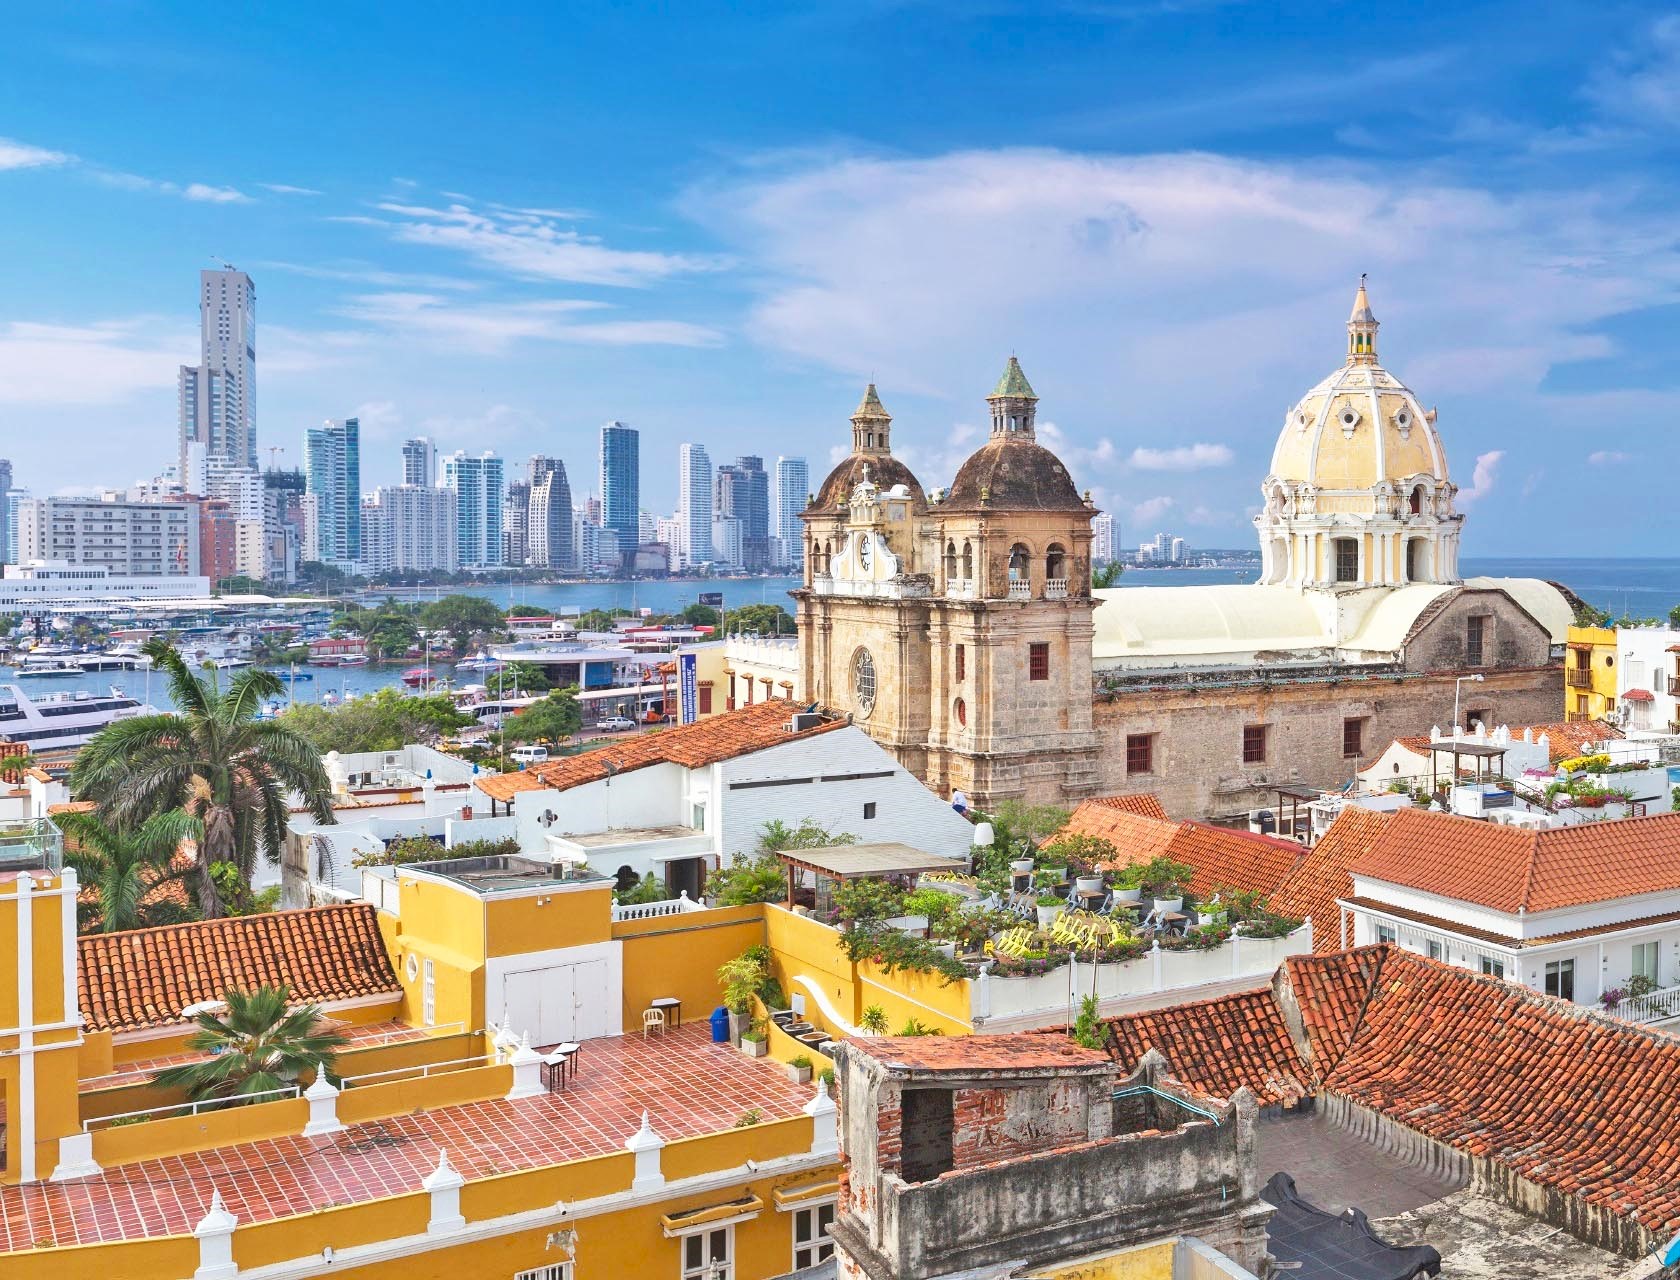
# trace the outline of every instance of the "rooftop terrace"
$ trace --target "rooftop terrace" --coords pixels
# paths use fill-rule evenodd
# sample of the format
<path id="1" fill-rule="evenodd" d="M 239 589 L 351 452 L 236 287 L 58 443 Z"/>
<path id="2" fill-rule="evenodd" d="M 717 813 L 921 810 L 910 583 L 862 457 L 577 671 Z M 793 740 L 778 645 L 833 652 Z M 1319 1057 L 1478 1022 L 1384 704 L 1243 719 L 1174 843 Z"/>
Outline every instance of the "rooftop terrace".
<path id="1" fill-rule="evenodd" d="M 207 1211 L 213 1187 L 243 1225 L 413 1192 L 437 1166 L 439 1149 L 447 1150 L 452 1165 L 468 1180 L 619 1153 L 647 1110 L 660 1135 L 670 1141 L 730 1130 L 744 1112 L 757 1107 L 766 1122 L 799 1116 L 812 1088 L 791 1083 L 780 1063 L 747 1058 L 728 1045 L 713 1045 L 704 1026 L 694 1025 L 651 1037 L 612 1037 L 585 1042 L 576 1077 L 563 1091 L 512 1101 L 498 1100 L 443 1107 L 351 1127 L 333 1136 L 265 1140 L 128 1164 L 82 1181 L 0 1187 L 0 1250 L 28 1249 L 45 1240 L 63 1246 L 189 1233 Z"/>

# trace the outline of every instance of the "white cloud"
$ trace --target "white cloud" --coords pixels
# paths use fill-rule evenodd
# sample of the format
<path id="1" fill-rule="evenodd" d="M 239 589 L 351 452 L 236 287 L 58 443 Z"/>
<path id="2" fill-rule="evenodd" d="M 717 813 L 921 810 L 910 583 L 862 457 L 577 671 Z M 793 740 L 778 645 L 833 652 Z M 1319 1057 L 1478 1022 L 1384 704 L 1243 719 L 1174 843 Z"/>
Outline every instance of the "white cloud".
<path id="1" fill-rule="evenodd" d="M 642 287 L 673 276 L 719 269 L 725 262 L 714 256 L 617 249 L 563 225 L 566 211 L 508 210 L 493 206 L 482 212 L 462 202 L 439 208 L 385 200 L 375 207 L 388 217 L 360 220 L 383 228 L 395 241 L 456 251 L 487 267 L 523 279 L 623 287 Z"/>
<path id="2" fill-rule="evenodd" d="M 1175 500 L 1169 496 L 1162 495 L 1149 498 L 1133 505 L 1131 512 L 1131 521 L 1138 523 L 1148 523 L 1159 519 L 1175 506 Z"/>
<path id="3" fill-rule="evenodd" d="M 1598 466 L 1619 464 L 1629 461 L 1629 454 L 1619 451 L 1601 450 L 1590 453 L 1586 460 L 1589 465 Z"/>
<path id="4" fill-rule="evenodd" d="M 352 297 L 340 309 L 340 314 L 390 332 L 483 353 L 497 353 L 522 340 L 613 346 L 652 345 L 702 347 L 718 345 L 723 337 L 715 330 L 681 321 L 652 320 L 582 319 L 610 310 L 605 303 L 576 300 L 553 300 L 536 302 L 467 304 L 437 295 L 414 292 L 390 292 Z"/>
<path id="5" fill-rule="evenodd" d="M 1223 444 L 1195 443 L 1168 449 L 1136 447 L 1127 459 L 1133 469 L 1151 471 L 1191 471 L 1229 465 L 1234 457 L 1232 450 Z"/>
<path id="6" fill-rule="evenodd" d="M 1486 497 L 1495 486 L 1499 467 L 1505 455 L 1504 450 L 1494 450 L 1477 455 L 1475 461 L 1471 484 L 1461 489 L 1456 497 L 1459 505 L 1468 507 Z"/>
<path id="7" fill-rule="evenodd" d="M 276 183 L 259 183 L 264 189 L 277 194 L 307 196 L 319 196 L 324 194 L 321 190 L 295 185 Z"/>
<path id="8" fill-rule="evenodd" d="M 72 162 L 74 158 L 68 154 L 43 148 L 6 138 L 0 137 L 0 171 L 29 168 L 61 166 Z"/>
<path id="9" fill-rule="evenodd" d="M 283 261 L 262 261 L 255 264 L 255 269 L 283 272 L 313 279 L 371 285 L 383 288 L 432 290 L 439 289 L 470 291 L 479 287 L 476 283 L 451 277 L 428 274 L 390 271 L 363 263 L 351 262 L 335 266 L 292 263 Z"/>
<path id="10" fill-rule="evenodd" d="M 142 392 L 174 387 L 179 364 L 193 360 L 198 352 L 195 328 L 181 325 L 178 318 L 139 317 L 77 326 L 16 321 L 0 324 L 0 404 L 56 406 L 79 406 L 121 403 Z"/>
<path id="11" fill-rule="evenodd" d="M 1671 126 L 1680 122 L 1680 16 L 1671 14 L 1653 21 L 1640 39 L 1617 54 L 1595 72 L 1586 88 L 1587 97 L 1605 114 L 1624 118 L 1642 127 Z"/>
<path id="12" fill-rule="evenodd" d="M 251 197 L 232 187 L 219 187 L 195 182 L 189 184 L 180 191 L 182 197 L 190 201 L 210 203 L 248 203 L 252 201 Z"/>

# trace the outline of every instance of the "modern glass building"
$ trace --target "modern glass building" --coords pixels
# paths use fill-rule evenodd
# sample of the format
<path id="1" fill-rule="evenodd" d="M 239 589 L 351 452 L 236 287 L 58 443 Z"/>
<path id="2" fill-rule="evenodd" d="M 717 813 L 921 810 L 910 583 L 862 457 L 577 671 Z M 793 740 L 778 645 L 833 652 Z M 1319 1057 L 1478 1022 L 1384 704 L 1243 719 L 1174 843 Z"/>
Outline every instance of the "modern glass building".
<path id="1" fill-rule="evenodd" d="M 503 459 L 489 450 L 475 457 L 458 451 L 441 459 L 441 485 L 456 492 L 458 549 L 460 568 L 481 568 L 501 565 L 503 553 L 502 545 L 504 480 Z"/>
<path id="2" fill-rule="evenodd" d="M 327 421 L 321 427 L 307 429 L 304 444 L 304 467 L 307 495 L 314 498 L 315 524 L 314 556 L 327 564 L 349 565 L 361 559 L 361 494 L 359 464 L 359 420 L 351 417 L 341 422 Z"/>
<path id="3" fill-rule="evenodd" d="M 772 536 L 775 541 L 775 558 L 779 566 L 803 568 L 803 532 L 800 517 L 809 497 L 809 478 L 807 462 L 804 457 L 777 457 L 773 479 L 772 506 Z"/>
<path id="4" fill-rule="evenodd" d="M 618 532 L 620 547 L 632 547 L 638 542 L 639 492 L 639 432 L 618 420 L 601 427 L 600 450 L 600 489 L 603 507 L 602 525 Z"/>

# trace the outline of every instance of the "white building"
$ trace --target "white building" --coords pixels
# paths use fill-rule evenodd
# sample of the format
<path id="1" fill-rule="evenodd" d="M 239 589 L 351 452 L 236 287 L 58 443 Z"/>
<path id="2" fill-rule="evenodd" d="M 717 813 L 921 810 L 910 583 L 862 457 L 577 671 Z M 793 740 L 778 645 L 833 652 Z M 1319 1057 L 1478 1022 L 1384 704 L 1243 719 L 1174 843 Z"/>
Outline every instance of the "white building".
<path id="1" fill-rule="evenodd" d="M 178 576 L 114 574 L 104 567 L 35 560 L 20 564 L 6 564 L 0 580 L 0 610 L 62 604 L 121 604 L 139 599 L 149 601 L 206 601 L 210 595 L 208 578 L 201 575 Z"/>
<path id="2" fill-rule="evenodd" d="M 706 449 L 699 444 L 683 443 L 679 451 L 679 507 L 677 516 L 679 527 L 678 552 L 682 566 L 695 566 L 715 559 L 711 545 L 713 506 L 713 472 Z"/>
<path id="3" fill-rule="evenodd" d="M 804 457 L 778 456 L 771 479 L 771 514 L 774 564 L 800 570 L 803 565 L 803 529 L 799 516 L 804 511 L 810 496 L 808 464 Z"/>
<path id="4" fill-rule="evenodd" d="M 722 564 L 734 567 L 743 566 L 743 521 L 737 517 L 713 518 L 711 529 L 713 559 Z"/>
<path id="5" fill-rule="evenodd" d="M 43 499 L 25 499 L 16 504 L 17 552 L 13 562 L 46 561 L 102 568 L 114 577 L 192 576 L 198 574 L 200 545 L 197 504 L 136 502 L 113 499 L 56 497 Z"/>
<path id="6" fill-rule="evenodd" d="M 680 544 L 682 533 L 680 518 L 675 517 L 660 517 L 655 520 L 655 532 L 654 541 L 667 547 L 669 552 L 669 571 L 676 572 L 683 564 Z"/>
<path id="7" fill-rule="evenodd" d="M 1109 563 L 1115 559 L 1115 531 L 1113 514 L 1104 511 L 1094 517 L 1092 523 L 1092 559 L 1095 564 Z"/>
<path id="8" fill-rule="evenodd" d="M 1655 627 L 1617 627 L 1617 705 L 1621 711 L 1624 728 L 1632 732 L 1653 732 L 1667 734 L 1680 732 L 1680 650 L 1680 628 Z"/>
<path id="9" fill-rule="evenodd" d="M 432 486 L 404 485 L 379 487 L 363 505 L 363 562 L 369 573 L 455 571 L 458 565 L 456 496 L 452 491 Z"/>
<path id="10" fill-rule="evenodd" d="M 959 857 L 969 854 L 974 828 L 859 729 L 831 714 L 801 717 L 793 703 L 767 702 L 515 773 L 480 779 L 475 786 L 494 816 L 510 808 L 525 856 L 552 859 L 582 856 L 601 874 L 640 877 L 651 871 L 663 879 L 672 898 L 684 891 L 697 900 L 706 872 L 738 853 L 752 854 L 765 824 L 777 820 L 794 827 L 811 818 L 835 835 L 850 834 L 862 843 L 899 842 L 930 853 Z"/>
<path id="11" fill-rule="evenodd" d="M 1368 851 L 1352 861 L 1352 894 L 1339 901 L 1349 946 L 1385 942 L 1582 1004 L 1597 1004 L 1604 993 L 1639 975 L 1663 990 L 1680 986 L 1680 813 L 1534 830 L 1404 808 L 1390 817 Z"/>
<path id="12" fill-rule="evenodd" d="M 402 446 L 403 470 L 403 485 L 417 487 L 432 487 L 437 484 L 436 453 L 434 443 L 428 437 L 417 437 L 405 441 Z"/>
<path id="13" fill-rule="evenodd" d="M 236 520 L 262 523 L 265 491 L 261 473 L 254 468 L 232 463 L 219 458 L 211 458 L 207 465 L 204 495 L 226 503 Z"/>
<path id="14" fill-rule="evenodd" d="M 502 562 L 502 506 L 504 489 L 503 460 L 491 450 L 472 457 L 464 451 L 458 451 L 441 459 L 441 485 L 455 493 L 458 559 L 460 567 L 469 569 L 497 566 Z"/>
<path id="15" fill-rule="evenodd" d="M 254 468 L 258 465 L 254 416 L 255 394 L 255 291 L 250 275 L 232 268 L 200 272 L 201 361 L 198 366 L 180 366 L 178 377 L 178 428 L 181 471 L 184 478 L 193 472 L 187 461 L 190 443 L 202 445 L 207 458 L 219 458 L 235 465 Z"/>
<path id="16" fill-rule="evenodd" d="M 348 569 L 361 562 L 361 497 L 359 459 L 359 420 L 352 417 L 339 422 L 330 420 L 305 432 L 304 463 L 308 496 L 314 499 L 313 553 L 305 558 Z"/>

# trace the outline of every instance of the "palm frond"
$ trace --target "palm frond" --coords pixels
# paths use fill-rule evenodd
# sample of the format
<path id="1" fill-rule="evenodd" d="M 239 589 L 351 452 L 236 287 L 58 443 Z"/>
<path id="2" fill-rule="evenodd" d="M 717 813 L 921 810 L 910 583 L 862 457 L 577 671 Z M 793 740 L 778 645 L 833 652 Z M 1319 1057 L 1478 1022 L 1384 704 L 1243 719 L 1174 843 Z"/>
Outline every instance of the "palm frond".
<path id="1" fill-rule="evenodd" d="M 219 717 L 225 723 L 236 723 L 250 720 L 260 711 L 265 700 L 280 695 L 285 688 L 276 673 L 260 668 L 249 668 L 237 673 L 217 708 Z"/>
<path id="2" fill-rule="evenodd" d="M 188 718 L 205 718 L 211 714 L 211 700 L 204 681 L 190 669 L 179 653 L 163 638 L 155 637 L 146 643 L 142 651 L 152 659 L 154 669 L 162 672 L 165 677 L 172 701 L 180 714 Z"/>

